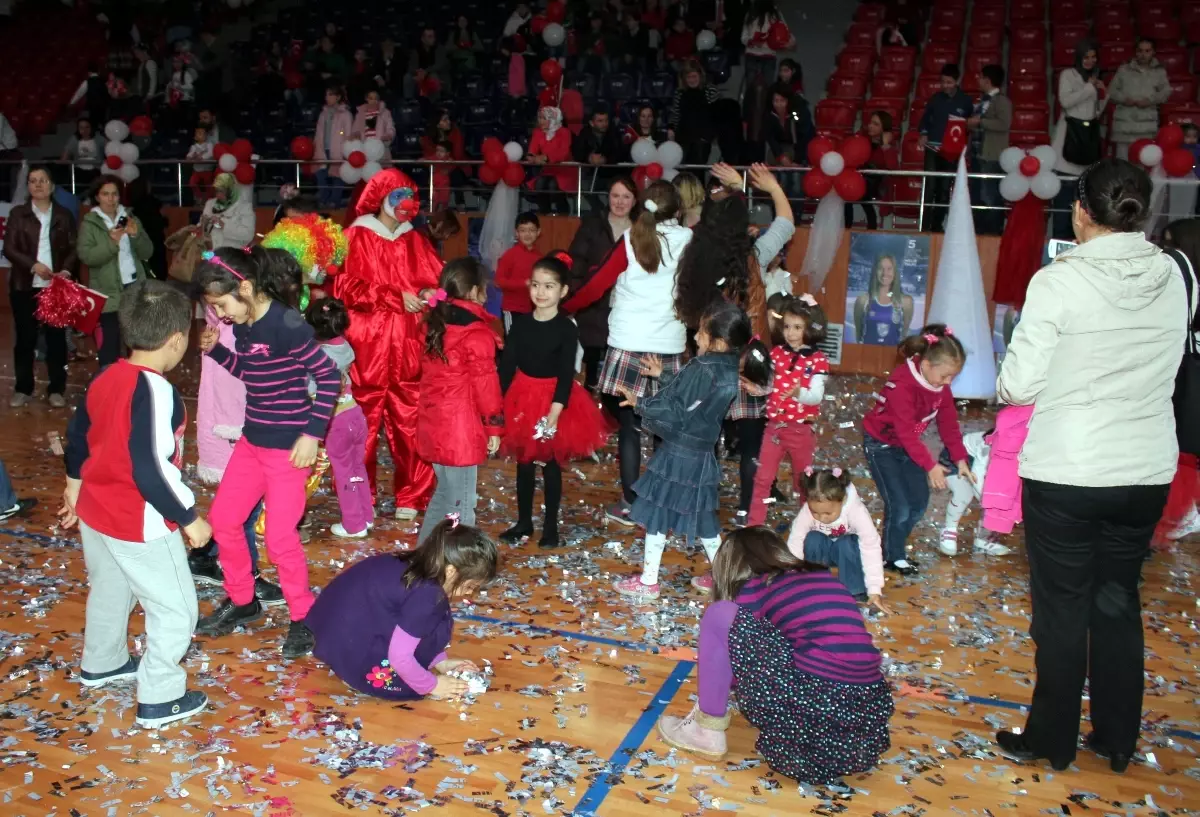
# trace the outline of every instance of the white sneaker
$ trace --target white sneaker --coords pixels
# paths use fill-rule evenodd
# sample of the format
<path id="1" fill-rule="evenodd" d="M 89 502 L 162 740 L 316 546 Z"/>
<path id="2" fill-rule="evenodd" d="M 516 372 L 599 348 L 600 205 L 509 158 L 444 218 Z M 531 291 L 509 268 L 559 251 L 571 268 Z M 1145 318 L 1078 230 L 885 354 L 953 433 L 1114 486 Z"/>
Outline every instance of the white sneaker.
<path id="1" fill-rule="evenodd" d="M 14 392 L 9 401 L 10 408 L 19 408 L 28 404 L 30 400 L 30 396 L 19 392 Z"/>
<path id="2" fill-rule="evenodd" d="M 419 512 L 416 509 L 404 507 L 396 507 L 394 515 L 394 519 L 402 521 L 410 521 L 416 518 Z"/>
<path id="3" fill-rule="evenodd" d="M 956 555 L 958 551 L 957 544 L 957 534 L 956 530 L 948 529 L 943 529 L 938 545 L 939 551 L 944 555 L 952 557 Z"/>
<path id="4" fill-rule="evenodd" d="M 1173 541 L 1179 540 L 1196 533 L 1200 532 L 1200 515 L 1194 507 L 1190 514 L 1177 526 L 1165 534 L 1166 539 Z"/>
<path id="5" fill-rule="evenodd" d="M 330 532 L 335 536 L 341 538 L 361 539 L 367 537 L 370 526 L 357 533 L 351 533 L 347 531 L 341 522 L 333 524 L 330 528 Z"/>
<path id="6" fill-rule="evenodd" d="M 975 552 L 991 556 L 1002 556 L 1009 555 L 1013 550 L 988 535 L 981 536 L 977 535 L 974 541 L 974 548 Z"/>

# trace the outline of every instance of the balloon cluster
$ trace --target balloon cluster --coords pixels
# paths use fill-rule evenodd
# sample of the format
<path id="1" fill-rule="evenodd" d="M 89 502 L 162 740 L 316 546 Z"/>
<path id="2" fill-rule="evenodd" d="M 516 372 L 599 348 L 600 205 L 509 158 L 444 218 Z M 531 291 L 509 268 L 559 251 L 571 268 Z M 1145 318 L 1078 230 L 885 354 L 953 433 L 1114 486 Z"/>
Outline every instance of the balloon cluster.
<path id="1" fill-rule="evenodd" d="M 803 188 L 807 197 L 820 199 L 833 190 L 845 201 L 857 201 L 866 193 L 866 180 L 858 169 L 870 159 L 871 143 L 866 136 L 856 134 L 847 138 L 837 145 L 827 136 L 818 136 L 809 141 L 807 153 L 809 162 L 812 168 L 804 177 Z"/>
<path id="2" fill-rule="evenodd" d="M 525 179 L 525 169 L 519 164 L 524 154 L 524 148 L 514 140 L 503 144 L 497 137 L 489 137 L 483 141 L 481 148 L 484 162 L 479 172 L 479 178 L 484 184 L 493 185 L 502 182 L 511 188 L 519 188 Z"/>
<path id="3" fill-rule="evenodd" d="M 121 179 L 128 184 L 140 176 L 140 169 L 135 164 L 141 154 L 136 144 L 125 141 L 130 134 L 130 127 L 123 120 L 115 119 L 105 124 L 104 133 L 107 140 L 105 147 L 105 166 L 107 171 Z"/>
<path id="4" fill-rule="evenodd" d="M 338 171 L 339 178 L 348 185 L 353 185 L 360 181 L 367 181 L 382 170 L 381 162 L 386 154 L 386 147 L 380 139 L 372 137 L 364 140 L 346 140 L 343 145 L 343 154 L 345 158 Z"/>
<path id="5" fill-rule="evenodd" d="M 1010 146 L 1002 151 L 999 158 L 1000 167 L 1007 175 L 1000 181 L 999 192 L 1006 201 L 1015 202 L 1022 200 L 1030 193 L 1044 201 L 1052 200 L 1058 193 L 1061 187 L 1061 179 L 1052 171 L 1058 157 L 1056 151 L 1049 145 L 1040 145 L 1029 151 L 1017 146 Z"/>
<path id="6" fill-rule="evenodd" d="M 1183 146 L 1184 135 L 1182 127 L 1173 123 L 1162 126 L 1158 131 L 1154 140 L 1142 138 L 1132 143 L 1129 150 L 1129 158 L 1151 169 L 1160 165 L 1167 176 L 1174 177 L 1182 177 L 1191 174 L 1195 165 L 1195 159 L 1191 151 Z"/>
<path id="7" fill-rule="evenodd" d="M 630 152 L 633 162 L 639 166 L 632 173 L 633 180 L 639 190 L 645 189 L 652 181 L 660 179 L 671 181 L 678 174 L 677 166 L 683 162 L 683 151 L 681 146 L 673 141 L 666 141 L 656 147 L 653 141 L 647 138 L 639 138 L 631 145 Z"/>
<path id="8" fill-rule="evenodd" d="M 252 144 L 248 139 L 240 138 L 230 144 L 222 143 L 216 144 L 213 149 L 213 155 L 221 172 L 232 174 L 240 185 L 252 185 L 255 180 L 255 168 L 253 163 L 259 158 L 254 152 Z"/>
<path id="9" fill-rule="evenodd" d="M 547 46 L 554 47 L 562 45 L 566 39 L 566 30 L 562 24 L 566 17 L 566 4 L 560 0 L 551 0 L 546 9 L 545 13 L 532 18 L 530 26 L 532 34 L 541 36 Z"/>

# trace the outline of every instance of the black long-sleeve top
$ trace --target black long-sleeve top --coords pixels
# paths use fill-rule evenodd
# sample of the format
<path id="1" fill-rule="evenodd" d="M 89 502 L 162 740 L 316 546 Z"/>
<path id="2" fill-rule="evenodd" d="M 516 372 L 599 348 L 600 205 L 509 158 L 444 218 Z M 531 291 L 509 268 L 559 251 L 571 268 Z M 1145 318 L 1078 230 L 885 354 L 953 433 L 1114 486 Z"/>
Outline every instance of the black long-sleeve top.
<path id="1" fill-rule="evenodd" d="M 558 378 L 552 402 L 567 405 L 575 375 L 575 363 L 578 345 L 578 327 L 564 312 L 560 312 L 549 321 L 539 321 L 531 314 L 514 314 L 499 368 L 502 391 L 507 392 L 518 369 L 532 379 Z"/>

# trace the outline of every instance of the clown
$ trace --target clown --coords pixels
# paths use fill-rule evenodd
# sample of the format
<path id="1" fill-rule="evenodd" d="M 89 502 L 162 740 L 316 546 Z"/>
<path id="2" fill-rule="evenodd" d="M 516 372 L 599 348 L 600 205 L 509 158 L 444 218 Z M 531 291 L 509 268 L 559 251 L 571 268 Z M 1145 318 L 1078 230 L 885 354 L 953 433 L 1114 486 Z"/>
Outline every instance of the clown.
<path id="1" fill-rule="evenodd" d="M 348 251 L 344 268 L 334 279 L 334 294 L 346 304 L 352 319 L 346 337 L 357 356 L 350 372 L 355 398 L 366 415 L 368 430 L 365 460 L 374 496 L 376 480 L 378 438 L 381 424 L 385 427 L 394 464 L 395 517 L 411 521 L 426 505 L 436 482 L 432 468 L 417 456 L 415 434 L 421 359 L 424 347 L 424 312 L 428 296 L 436 289 L 442 264 L 430 241 L 410 223 L 420 209 L 416 184 L 405 174 L 392 168 L 377 173 L 366 185 L 355 207 L 356 219 L 346 231 Z"/>

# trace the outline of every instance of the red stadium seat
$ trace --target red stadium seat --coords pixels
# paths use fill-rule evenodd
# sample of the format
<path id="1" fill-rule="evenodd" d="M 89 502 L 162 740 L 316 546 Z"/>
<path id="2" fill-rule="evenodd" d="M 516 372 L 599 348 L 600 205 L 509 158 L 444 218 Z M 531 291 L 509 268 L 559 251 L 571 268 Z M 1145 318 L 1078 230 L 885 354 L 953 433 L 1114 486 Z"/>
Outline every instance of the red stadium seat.
<path id="1" fill-rule="evenodd" d="M 1049 129 L 1049 112 L 1045 106 L 1038 107 L 1032 106 L 1028 107 L 1014 107 L 1011 129 L 1015 131 L 1024 131 L 1043 132 Z"/>
<path id="2" fill-rule="evenodd" d="M 982 6 L 977 3 L 972 14 L 972 22 L 971 26 L 972 30 L 978 27 L 997 27 L 1002 28 L 1006 22 L 1006 14 L 1003 4 L 992 6 Z"/>
<path id="3" fill-rule="evenodd" d="M 1013 132 L 1010 133 L 1010 144 L 1028 149 L 1050 143 L 1050 138 L 1047 132 L 1044 131 L 1040 132 L 1029 132 L 1025 133 Z"/>
<path id="4" fill-rule="evenodd" d="M 908 123 L 908 128 L 913 131 L 919 128 L 919 124 L 926 106 L 926 100 L 918 99 L 913 101 L 909 108 Z"/>
<path id="5" fill-rule="evenodd" d="M 1129 23 L 1131 18 L 1128 7 L 1123 5 L 1100 5 L 1099 3 L 1094 11 L 1094 21 L 1097 26 L 1110 23 Z"/>
<path id="6" fill-rule="evenodd" d="M 1052 67 L 1057 70 L 1072 67 L 1075 61 L 1075 50 L 1076 46 L 1074 42 L 1060 41 L 1055 41 L 1052 47 Z"/>
<path id="7" fill-rule="evenodd" d="M 911 75 L 914 69 L 916 61 L 916 51 L 915 47 L 887 46 L 881 50 L 877 67 L 881 71 L 899 72 Z"/>
<path id="8" fill-rule="evenodd" d="M 1015 49 L 1022 50 L 1040 50 L 1045 48 L 1046 30 L 1042 22 L 1030 22 L 1014 22 L 1010 29 L 1010 46 Z"/>
<path id="9" fill-rule="evenodd" d="M 1099 63 L 1102 71 L 1114 71 L 1121 65 L 1133 58 L 1135 51 L 1133 42 L 1122 42 L 1118 43 L 1110 42 L 1101 45 L 1099 51 Z"/>
<path id="10" fill-rule="evenodd" d="M 1200 2 L 1185 2 L 1180 15 L 1181 22 L 1187 25 L 1200 22 Z"/>
<path id="11" fill-rule="evenodd" d="M 1089 14 L 1087 0 L 1054 0 L 1050 6 L 1050 18 L 1056 24 L 1060 22 L 1073 22 L 1087 18 Z"/>
<path id="12" fill-rule="evenodd" d="M 930 43 L 924 50 L 922 56 L 921 71 L 926 74 L 938 74 L 946 63 L 959 63 L 960 51 L 957 44 L 951 45 Z"/>
<path id="13" fill-rule="evenodd" d="M 846 33 L 845 39 L 847 46 L 861 46 L 874 48 L 876 44 L 876 34 L 878 29 L 878 25 L 871 23 L 865 23 L 857 22 L 851 24 Z"/>
<path id="14" fill-rule="evenodd" d="M 907 97 L 911 85 L 911 75 L 880 71 L 875 74 L 871 86 L 871 95 L 890 98 Z"/>
<path id="15" fill-rule="evenodd" d="M 930 43 L 948 44 L 958 45 L 962 39 L 964 27 L 961 23 L 956 24 L 942 23 L 931 23 L 929 30 L 929 38 Z"/>
<path id="16" fill-rule="evenodd" d="M 997 26 L 990 26 L 972 25 L 968 33 L 968 49 L 998 49 L 1002 47 L 1004 36 L 1004 28 Z"/>
<path id="17" fill-rule="evenodd" d="M 1176 124 L 1191 123 L 1200 125 L 1200 104 L 1193 103 L 1185 105 L 1172 105 L 1168 103 L 1161 106 L 1160 113 L 1164 124 Z"/>
<path id="18" fill-rule="evenodd" d="M 1016 77 L 1009 81 L 1009 96 L 1015 105 L 1037 104 L 1046 104 L 1047 96 L 1046 78 L 1042 77 Z"/>
<path id="19" fill-rule="evenodd" d="M 1037 76 L 1044 77 L 1047 69 L 1046 59 L 1044 51 L 1012 51 L 1010 57 L 1009 72 L 1011 76 Z"/>
<path id="20" fill-rule="evenodd" d="M 1003 60 L 1002 51 L 998 50 L 980 50 L 968 52 L 963 67 L 963 76 L 977 76 L 984 66 L 990 64 L 1003 64 Z"/>
<path id="21" fill-rule="evenodd" d="M 1188 104 L 1197 102 L 1197 81 L 1195 77 L 1187 75 L 1176 75 L 1169 78 L 1172 91 L 1167 104 Z"/>
<path id="22" fill-rule="evenodd" d="M 915 94 L 915 98 L 921 100 L 927 100 L 941 90 L 941 79 L 939 74 L 921 74 L 917 80 Z"/>
<path id="23" fill-rule="evenodd" d="M 1134 28 L 1132 22 L 1128 19 L 1113 21 L 1097 21 L 1095 27 L 1097 40 L 1102 43 L 1117 42 L 1128 42 L 1134 39 Z"/>
<path id="24" fill-rule="evenodd" d="M 829 78 L 827 89 L 830 98 L 851 99 L 862 99 L 866 94 L 867 82 L 866 77 L 836 73 Z"/>
<path id="25" fill-rule="evenodd" d="M 883 111 L 890 115 L 892 120 L 892 131 L 898 134 L 903 124 L 903 118 L 906 107 L 906 99 L 902 98 L 873 97 L 866 100 L 862 109 L 864 126 L 875 111 Z"/>
<path id="26" fill-rule="evenodd" d="M 817 103 L 814 110 L 814 121 L 816 129 L 829 128 L 837 129 L 853 127 L 859 110 L 857 101 L 838 99 L 824 99 Z"/>
<path id="27" fill-rule="evenodd" d="M 1200 20 L 1187 22 L 1185 34 L 1185 38 L 1188 44 L 1192 45 L 1200 43 Z"/>
<path id="28" fill-rule="evenodd" d="M 1156 57 L 1160 63 L 1170 76 L 1188 74 L 1188 53 L 1183 47 L 1175 45 L 1165 45 L 1157 48 Z"/>
<path id="29" fill-rule="evenodd" d="M 870 76 L 874 68 L 876 53 L 874 47 L 852 46 L 846 46 L 839 53 L 837 57 L 837 71 L 844 74 Z"/>
<path id="30" fill-rule="evenodd" d="M 1077 19 L 1070 22 L 1056 22 L 1052 29 L 1052 40 L 1054 44 L 1063 43 L 1069 44 L 1073 48 L 1075 44 L 1089 36 L 1091 32 L 1091 24 L 1087 22 L 1081 22 Z"/>
<path id="31" fill-rule="evenodd" d="M 932 11 L 930 19 L 932 25 L 940 25 L 957 26 L 960 30 L 964 27 L 966 14 L 965 6 L 961 5 L 937 5 Z"/>
<path id="32" fill-rule="evenodd" d="M 915 220 L 919 218 L 919 207 L 915 205 L 920 202 L 922 195 L 922 179 L 918 176 L 893 176 L 890 181 L 890 197 L 893 201 L 902 202 L 913 202 L 914 206 L 898 206 L 893 208 L 894 218 L 901 219 Z"/>
<path id="33" fill-rule="evenodd" d="M 1157 44 L 1176 45 L 1183 35 L 1183 26 L 1177 18 L 1165 19 L 1143 20 L 1139 27 L 1141 36 L 1154 40 Z"/>
<path id="34" fill-rule="evenodd" d="M 1177 19 L 1172 2 L 1155 2 L 1155 0 L 1139 0 L 1136 10 L 1138 20 L 1141 25 L 1152 21 Z"/>
<path id="35" fill-rule="evenodd" d="M 901 165 L 907 167 L 922 167 L 924 163 L 924 149 L 919 146 L 919 134 L 914 129 L 908 132 L 903 139 L 901 145 Z"/>
<path id="36" fill-rule="evenodd" d="M 1013 0 L 1010 11 L 1010 18 L 1014 23 L 1018 21 L 1036 21 L 1044 20 L 1045 16 L 1045 11 L 1042 0 Z"/>
<path id="37" fill-rule="evenodd" d="M 886 18 L 887 11 L 885 5 L 876 3 L 860 3 L 855 10 L 854 17 L 855 22 L 865 23 L 869 23 L 877 26 L 882 24 Z"/>

